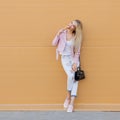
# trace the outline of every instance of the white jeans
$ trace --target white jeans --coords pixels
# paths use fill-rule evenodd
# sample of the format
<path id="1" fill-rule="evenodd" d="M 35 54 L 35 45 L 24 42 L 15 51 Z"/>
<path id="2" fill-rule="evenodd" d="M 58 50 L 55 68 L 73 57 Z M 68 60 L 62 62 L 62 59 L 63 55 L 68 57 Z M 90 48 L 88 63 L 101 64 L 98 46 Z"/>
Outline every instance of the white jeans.
<path id="1" fill-rule="evenodd" d="M 62 65 L 64 70 L 67 75 L 67 90 L 71 92 L 71 96 L 75 96 L 76 97 L 77 96 L 78 82 L 79 81 L 75 81 L 74 78 L 74 73 L 75 73 L 72 69 L 72 64 L 73 64 L 72 60 L 72 56 L 68 55 L 62 55 L 61 58 Z"/>

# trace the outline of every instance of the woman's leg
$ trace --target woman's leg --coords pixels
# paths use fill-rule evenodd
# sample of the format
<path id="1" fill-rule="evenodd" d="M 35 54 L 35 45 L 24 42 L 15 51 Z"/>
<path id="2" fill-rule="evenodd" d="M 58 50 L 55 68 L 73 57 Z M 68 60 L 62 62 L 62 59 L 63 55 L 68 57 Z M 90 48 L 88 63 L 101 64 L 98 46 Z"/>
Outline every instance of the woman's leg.
<path id="1" fill-rule="evenodd" d="M 66 98 L 64 102 L 64 107 L 67 108 L 71 100 L 71 94 L 73 82 L 73 78 L 72 80 L 73 76 L 73 74 L 71 74 L 71 60 L 69 56 L 62 56 L 61 60 L 62 64 L 64 70 L 67 75 L 67 94 Z"/>
<path id="2" fill-rule="evenodd" d="M 72 90 L 74 79 L 73 80 L 74 75 L 74 71 L 73 73 L 72 69 L 71 65 L 72 67 L 72 61 L 70 56 L 62 56 L 61 60 L 62 64 L 64 70 L 67 75 L 67 90 L 70 91 Z M 69 96 L 69 93 L 68 94 Z"/>
<path id="3" fill-rule="evenodd" d="M 71 101 L 67 109 L 67 112 L 73 112 L 74 108 L 74 106 L 75 96 L 71 96 Z"/>
<path id="4" fill-rule="evenodd" d="M 66 98 L 64 102 L 64 108 L 68 108 L 69 105 L 71 101 L 71 91 L 68 91 L 67 94 Z"/>
<path id="5" fill-rule="evenodd" d="M 74 80 L 73 87 L 72 86 L 71 96 L 75 96 L 76 98 L 78 89 L 78 84 L 79 82 Z"/>
<path id="6" fill-rule="evenodd" d="M 71 100 L 68 107 L 67 112 L 73 112 L 74 106 L 74 102 L 77 95 L 78 83 L 78 81 L 74 81 L 73 86 L 71 93 Z"/>
<path id="7" fill-rule="evenodd" d="M 74 107 L 75 96 L 72 96 L 71 99 L 70 105 L 73 105 Z"/>
<path id="8" fill-rule="evenodd" d="M 71 57 L 65 56 L 63 57 L 62 57 L 61 61 L 62 59 L 62 65 L 64 69 L 65 73 L 66 71 L 67 77 L 67 92 L 68 90 L 67 94 L 66 101 L 65 99 L 64 105 L 67 105 L 65 104 L 66 102 L 68 106 L 68 104 L 72 105 L 72 109 L 73 111 L 73 107 L 75 98 L 77 95 L 78 81 L 77 83 L 74 79 L 74 72 L 72 70 L 72 61 Z M 68 110 L 67 110 L 68 112 L 70 111 Z"/>
<path id="9" fill-rule="evenodd" d="M 69 100 L 71 100 L 71 91 L 67 91 L 67 97 L 65 97 Z"/>
<path id="10" fill-rule="evenodd" d="M 67 72 L 67 79 L 68 77 L 67 82 L 67 96 L 64 103 L 64 108 L 67 108 L 71 101 L 71 95 L 73 84 L 73 75 L 71 73 Z"/>

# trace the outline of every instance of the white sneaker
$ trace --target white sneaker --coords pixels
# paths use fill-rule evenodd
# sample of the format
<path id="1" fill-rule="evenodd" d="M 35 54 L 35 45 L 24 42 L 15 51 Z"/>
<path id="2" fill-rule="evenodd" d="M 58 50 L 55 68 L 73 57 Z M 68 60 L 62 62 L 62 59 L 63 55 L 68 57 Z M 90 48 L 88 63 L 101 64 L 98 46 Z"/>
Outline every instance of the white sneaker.
<path id="1" fill-rule="evenodd" d="M 67 112 L 73 112 L 73 105 L 69 105 L 67 109 Z"/>

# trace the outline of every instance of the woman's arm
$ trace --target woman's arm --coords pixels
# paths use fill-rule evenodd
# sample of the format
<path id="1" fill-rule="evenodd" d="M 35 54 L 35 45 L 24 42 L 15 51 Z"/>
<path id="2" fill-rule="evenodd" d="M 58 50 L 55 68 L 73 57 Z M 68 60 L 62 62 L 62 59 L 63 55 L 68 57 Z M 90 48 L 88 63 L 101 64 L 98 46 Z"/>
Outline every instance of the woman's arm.
<path id="1" fill-rule="evenodd" d="M 56 35 L 52 42 L 52 45 L 55 46 L 57 45 L 60 39 L 60 35 L 63 31 L 65 29 L 60 29 Z"/>
<path id="2" fill-rule="evenodd" d="M 79 62 L 80 51 L 80 47 L 76 53 L 75 51 L 75 54 L 73 58 L 73 63 L 72 68 L 75 72 L 77 70 L 77 66 Z"/>
<path id="3" fill-rule="evenodd" d="M 56 35 L 52 42 L 52 46 L 56 46 L 58 43 L 60 38 L 59 35 Z"/>

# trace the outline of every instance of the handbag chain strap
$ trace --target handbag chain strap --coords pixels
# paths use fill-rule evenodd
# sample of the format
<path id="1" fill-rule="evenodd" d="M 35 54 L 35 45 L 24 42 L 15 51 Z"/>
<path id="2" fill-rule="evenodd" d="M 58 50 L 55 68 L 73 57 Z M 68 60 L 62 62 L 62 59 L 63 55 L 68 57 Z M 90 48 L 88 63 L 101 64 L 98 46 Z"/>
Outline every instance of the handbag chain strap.
<path id="1" fill-rule="evenodd" d="M 81 65 L 80 58 L 80 54 L 79 56 L 79 67 L 81 70 Z"/>

